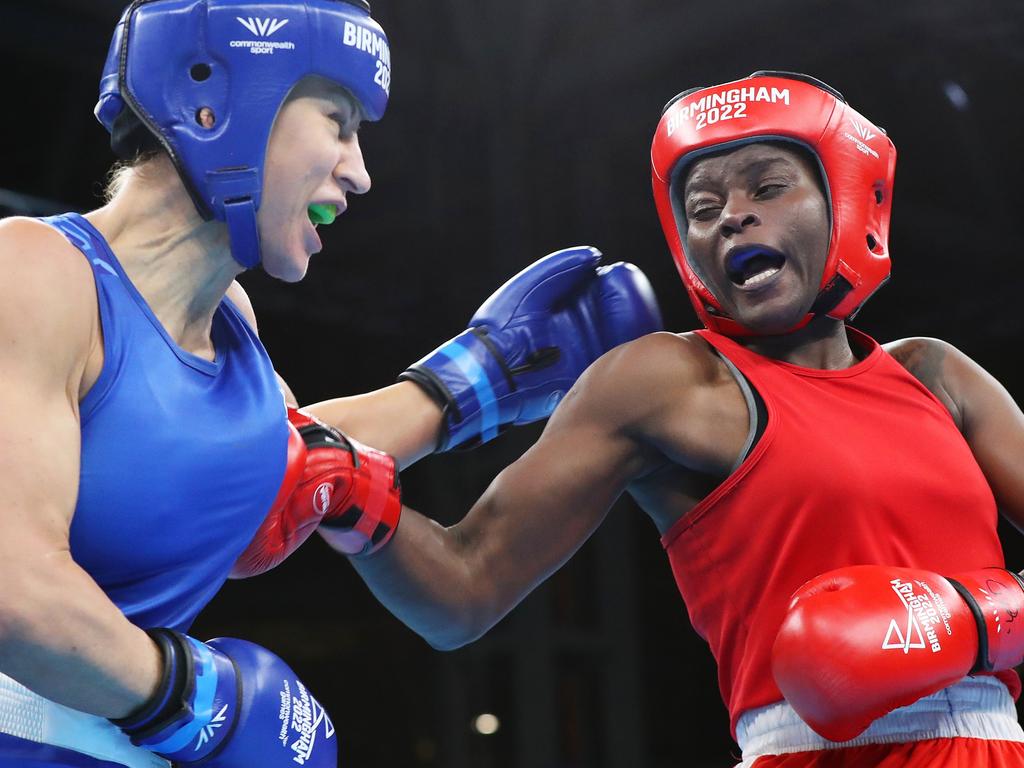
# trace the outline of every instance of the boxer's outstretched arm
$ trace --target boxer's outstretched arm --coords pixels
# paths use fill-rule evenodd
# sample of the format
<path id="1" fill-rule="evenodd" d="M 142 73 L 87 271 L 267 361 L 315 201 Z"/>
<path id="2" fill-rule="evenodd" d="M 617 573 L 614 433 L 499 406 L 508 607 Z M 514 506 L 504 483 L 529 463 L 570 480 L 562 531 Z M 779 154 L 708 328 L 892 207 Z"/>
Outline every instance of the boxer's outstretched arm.
<path id="1" fill-rule="evenodd" d="M 566 561 L 599 525 L 613 502 L 630 482 L 660 464 L 662 458 L 647 439 L 665 396 L 665 344 L 669 334 L 655 334 L 618 348 L 602 357 L 587 370 L 557 409 L 537 444 L 499 476 L 461 522 L 447 529 L 407 508 L 391 542 L 371 557 L 353 560 L 355 567 L 382 603 L 435 647 L 445 649 L 457 647 L 479 637 L 533 589 Z M 322 527 L 319 532 L 330 542 L 331 531 Z"/>
<path id="2" fill-rule="evenodd" d="M 547 418 L 560 398 L 585 369 L 605 351 L 663 327 L 657 303 L 647 279 L 636 267 L 622 262 L 599 267 L 600 252 L 587 245 L 558 250 L 527 266 L 497 289 L 471 318 L 470 327 L 407 368 L 398 378 L 423 388 L 421 393 L 399 386 L 362 396 L 318 404 L 307 409 L 319 419 L 361 441 L 393 455 L 402 467 L 430 452 L 480 444 L 494 438 L 502 429 Z"/>
<path id="3" fill-rule="evenodd" d="M 160 679 L 160 654 L 148 636 L 130 623 L 88 575 L 73 561 L 69 549 L 69 531 L 78 489 L 80 451 L 79 390 L 90 345 L 98 339 L 95 290 L 88 262 L 53 229 L 33 221 L 7 220 L 0 228 L 0 372 L 0 538 L 0 670 L 43 696 L 80 710 L 107 717 L 124 716 L 144 701 Z"/>
<path id="4" fill-rule="evenodd" d="M 434 451 L 443 419 L 441 409 L 419 386 L 410 381 L 404 381 L 369 393 L 329 400 L 302 407 L 305 411 L 366 445 L 372 446 L 394 457 L 399 468 L 405 468 Z"/>

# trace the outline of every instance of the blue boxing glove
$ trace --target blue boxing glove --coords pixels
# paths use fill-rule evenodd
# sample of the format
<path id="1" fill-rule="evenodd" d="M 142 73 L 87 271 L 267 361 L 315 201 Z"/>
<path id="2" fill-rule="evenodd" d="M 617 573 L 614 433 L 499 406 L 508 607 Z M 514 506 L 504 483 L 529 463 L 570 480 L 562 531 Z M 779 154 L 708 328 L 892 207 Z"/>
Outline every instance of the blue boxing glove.
<path id="1" fill-rule="evenodd" d="M 487 442 L 509 425 L 528 423 L 548 417 L 582 372 L 596 359 L 615 346 L 662 328 L 660 312 L 648 280 L 636 266 L 620 262 L 598 268 L 601 252 L 584 246 L 561 250 L 544 257 L 514 276 L 486 300 L 470 321 L 468 329 L 408 368 L 398 379 L 415 381 L 443 408 L 444 418 L 437 451 Z"/>
<path id="2" fill-rule="evenodd" d="M 337 768 L 337 744 L 330 718 L 286 664 L 274 654 L 252 642 L 224 637 L 204 643 L 169 629 L 158 629 L 148 632 L 161 649 L 164 661 L 164 677 L 156 693 L 139 712 L 115 722 L 135 744 L 172 761 L 177 766 L 189 766 L 202 762 L 203 768 L 270 768 L 301 765 L 317 768 Z"/>

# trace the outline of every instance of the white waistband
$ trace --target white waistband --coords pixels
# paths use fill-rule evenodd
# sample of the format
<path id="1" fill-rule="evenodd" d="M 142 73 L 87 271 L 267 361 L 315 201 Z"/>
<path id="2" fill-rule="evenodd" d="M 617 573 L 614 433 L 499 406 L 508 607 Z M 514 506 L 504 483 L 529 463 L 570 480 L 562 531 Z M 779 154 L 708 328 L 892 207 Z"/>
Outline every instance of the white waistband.
<path id="1" fill-rule="evenodd" d="M 118 763 L 129 768 L 169 768 L 170 763 L 147 750 L 132 745 L 126 735 L 106 719 L 77 711 L 43 698 L 0 672 L 0 733 L 35 742 L 72 750 L 102 760 Z"/>
<path id="2" fill-rule="evenodd" d="M 816 733 L 805 724 L 786 701 L 747 711 L 742 714 L 737 725 L 737 741 L 741 749 L 744 766 L 749 765 L 759 756 L 841 748 L 870 744 L 911 742 L 927 739 L 963 737 L 1024 742 L 1024 732 L 1018 722 L 1015 706 L 1004 684 L 992 677 L 980 676 L 965 679 L 937 693 L 921 699 L 911 705 L 897 709 L 872 723 L 868 729 L 855 739 L 840 743 L 829 741 Z"/>

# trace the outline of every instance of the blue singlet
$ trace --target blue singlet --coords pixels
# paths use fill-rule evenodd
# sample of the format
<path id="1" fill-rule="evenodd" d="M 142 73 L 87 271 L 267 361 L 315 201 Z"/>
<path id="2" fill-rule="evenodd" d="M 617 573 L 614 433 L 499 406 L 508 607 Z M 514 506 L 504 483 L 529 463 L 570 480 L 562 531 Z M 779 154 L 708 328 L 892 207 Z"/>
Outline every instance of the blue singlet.
<path id="1" fill-rule="evenodd" d="M 269 357 L 254 331 L 230 301 L 222 300 L 211 323 L 216 360 L 211 362 L 182 350 L 170 337 L 126 275 L 102 236 L 80 215 L 68 214 L 46 219 L 86 256 L 94 272 L 103 337 L 104 365 L 96 382 L 81 403 L 81 464 L 79 494 L 70 533 L 71 554 L 133 623 L 144 628 L 164 626 L 184 631 L 222 585 L 232 565 L 266 515 L 283 477 L 288 439 L 284 403 Z"/>

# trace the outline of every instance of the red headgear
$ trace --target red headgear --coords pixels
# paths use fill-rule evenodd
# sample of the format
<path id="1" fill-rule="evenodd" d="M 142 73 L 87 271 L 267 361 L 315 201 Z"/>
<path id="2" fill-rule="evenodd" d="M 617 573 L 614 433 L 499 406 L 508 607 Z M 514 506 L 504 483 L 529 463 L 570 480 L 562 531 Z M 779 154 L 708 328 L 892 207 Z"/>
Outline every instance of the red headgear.
<path id="1" fill-rule="evenodd" d="M 818 297 L 808 314 L 792 330 L 804 327 L 819 312 L 839 320 L 852 319 L 861 306 L 889 277 L 888 235 L 896 152 L 886 133 L 848 106 L 840 93 L 812 77 L 788 72 L 759 71 L 744 79 L 720 85 L 688 90 L 669 102 L 662 115 L 652 145 L 652 182 L 657 209 L 668 244 L 698 317 L 708 329 L 731 335 L 751 335 L 756 333 L 724 314 L 721 304 L 687 261 L 685 244 L 687 224 L 680 194 L 688 166 L 700 156 L 763 140 L 790 141 L 809 149 L 820 164 L 831 213 L 830 243 Z"/>

